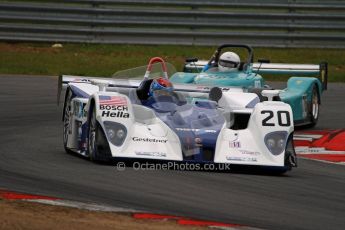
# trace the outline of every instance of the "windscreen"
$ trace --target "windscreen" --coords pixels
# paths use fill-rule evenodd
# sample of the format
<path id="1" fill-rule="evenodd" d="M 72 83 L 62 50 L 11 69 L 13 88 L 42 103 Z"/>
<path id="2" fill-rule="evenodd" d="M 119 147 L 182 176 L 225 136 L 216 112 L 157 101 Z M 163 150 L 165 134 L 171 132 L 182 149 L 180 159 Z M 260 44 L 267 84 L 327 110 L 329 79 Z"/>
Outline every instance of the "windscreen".
<path id="1" fill-rule="evenodd" d="M 112 78 L 122 79 L 126 79 L 128 78 L 133 79 L 137 79 L 141 80 L 143 79 L 147 69 L 147 66 L 140 66 L 142 67 L 131 68 L 133 69 L 122 70 L 117 72 L 112 75 Z M 161 77 L 163 76 L 163 72 L 162 68 L 161 63 L 155 63 L 152 68 L 151 75 L 150 73 L 149 78 L 156 78 Z M 173 75 L 173 74 L 177 72 L 175 67 L 171 64 L 170 63 L 166 63 L 168 75 L 169 77 Z"/>

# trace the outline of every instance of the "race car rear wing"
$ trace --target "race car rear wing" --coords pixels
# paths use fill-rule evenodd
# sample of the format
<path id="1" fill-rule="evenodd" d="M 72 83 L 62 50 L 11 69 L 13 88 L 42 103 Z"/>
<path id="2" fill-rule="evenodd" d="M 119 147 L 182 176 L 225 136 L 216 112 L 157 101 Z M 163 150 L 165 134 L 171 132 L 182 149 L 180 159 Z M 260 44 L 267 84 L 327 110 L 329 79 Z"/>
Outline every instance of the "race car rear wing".
<path id="1" fill-rule="evenodd" d="M 251 71 L 255 73 L 262 74 L 270 74 L 274 75 L 279 74 L 286 74 L 300 76 L 310 76 L 310 77 L 314 76 L 318 78 L 321 82 L 323 87 L 323 91 L 327 89 L 328 75 L 328 66 L 327 62 L 322 62 L 319 64 L 293 64 L 273 63 L 269 63 L 259 62 L 257 63 L 253 63 L 252 66 Z M 208 62 L 204 60 L 200 60 L 194 59 L 196 60 L 190 60 L 186 62 L 184 67 L 183 72 L 191 72 L 200 73 Z"/>
<path id="2" fill-rule="evenodd" d="M 318 65 L 312 64 L 294 64 L 272 63 L 253 63 L 252 70 L 254 73 L 263 74 L 287 74 L 301 76 L 314 76 L 318 78 L 321 82 L 323 87 L 323 91 L 327 89 L 328 75 L 328 64 L 327 62 L 323 62 Z"/>

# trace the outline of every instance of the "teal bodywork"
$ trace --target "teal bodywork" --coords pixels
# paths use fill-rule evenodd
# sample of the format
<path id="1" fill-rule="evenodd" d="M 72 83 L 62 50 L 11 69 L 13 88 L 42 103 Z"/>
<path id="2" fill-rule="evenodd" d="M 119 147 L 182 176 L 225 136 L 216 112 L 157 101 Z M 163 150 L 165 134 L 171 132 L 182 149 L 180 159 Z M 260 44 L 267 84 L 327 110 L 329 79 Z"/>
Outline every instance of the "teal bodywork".
<path id="1" fill-rule="evenodd" d="M 307 115 L 307 105 L 311 104 L 312 98 L 312 91 L 315 84 L 320 96 L 322 92 L 322 85 L 318 78 L 310 77 L 290 77 L 287 83 L 287 88 L 282 91 L 279 96 L 280 96 L 281 100 L 290 105 L 292 109 L 295 123 L 302 122 L 306 119 Z"/>
<path id="2" fill-rule="evenodd" d="M 327 62 L 322 62 L 318 65 L 302 64 L 292 64 L 270 63 L 269 60 L 260 60 L 254 64 L 254 51 L 250 46 L 242 44 L 223 44 L 216 49 L 212 57 L 207 61 L 200 61 L 196 58 L 190 58 L 186 59 L 186 63 L 182 72 L 175 73 L 170 79 L 173 83 L 194 84 L 211 86 L 230 87 L 241 87 L 250 92 L 257 93 L 261 100 L 267 100 L 262 96 L 261 91 L 269 88 L 260 74 L 286 74 L 291 75 L 287 83 L 287 87 L 280 92 L 279 97 L 275 100 L 281 100 L 289 104 L 292 108 L 295 125 L 299 125 L 310 124 L 315 125 L 318 117 L 318 105 L 320 102 L 322 91 L 327 89 L 328 70 L 328 66 Z M 218 65 L 220 57 L 224 49 L 240 48 L 246 50 L 248 55 L 245 61 L 237 64 L 235 71 L 223 72 L 218 71 Z"/>
<path id="3" fill-rule="evenodd" d="M 251 71 L 250 66 L 246 71 L 226 72 L 207 71 L 198 73 L 180 72 L 175 73 L 170 79 L 173 83 L 196 84 L 214 86 L 225 86 L 242 87 L 246 89 L 259 88 L 265 88 L 265 82 L 263 78 L 260 74 Z M 313 77 L 300 77 L 296 76 L 294 77 L 290 77 L 287 83 L 287 87 L 281 91 L 280 96 L 281 100 L 289 104 L 293 111 L 293 115 L 295 124 L 302 123 L 307 119 L 308 106 L 311 104 L 313 87 L 316 86 L 320 97 L 323 89 L 321 81 L 317 78 Z M 273 74 L 275 73 L 269 72 Z"/>
<path id="4" fill-rule="evenodd" d="M 190 73 L 178 72 L 173 75 L 170 79 L 173 83 L 191 83 L 203 85 L 225 86 L 244 87 L 246 88 L 253 87 L 259 88 L 264 86 L 264 82 L 263 78 L 259 75 L 254 73 L 236 72 L 212 72 L 194 73 Z"/>

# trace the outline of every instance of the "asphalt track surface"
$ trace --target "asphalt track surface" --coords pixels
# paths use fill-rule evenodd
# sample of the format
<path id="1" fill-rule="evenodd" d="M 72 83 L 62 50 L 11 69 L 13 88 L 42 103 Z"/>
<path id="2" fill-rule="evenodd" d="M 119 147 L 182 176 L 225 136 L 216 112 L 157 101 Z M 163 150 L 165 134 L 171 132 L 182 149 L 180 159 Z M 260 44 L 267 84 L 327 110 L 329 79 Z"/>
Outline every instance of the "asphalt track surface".
<path id="1" fill-rule="evenodd" d="M 23 192 L 42 194 L 80 201 L 87 201 L 122 207 L 132 208 L 161 213 L 166 213 L 204 219 L 236 223 L 269 229 L 344 229 L 345 223 L 345 166 L 300 159 L 298 168 L 284 176 L 278 176 L 232 173 L 181 171 L 137 171 L 130 167 L 123 171 L 117 171 L 115 166 L 95 164 L 82 158 L 65 153 L 62 146 L 62 138 L 61 107 L 56 106 L 57 77 L 10 77 L 2 76 L 0 82 L 0 187 Z M 321 116 L 317 129 L 345 128 L 345 84 L 330 84 L 329 89 L 323 96 Z"/>

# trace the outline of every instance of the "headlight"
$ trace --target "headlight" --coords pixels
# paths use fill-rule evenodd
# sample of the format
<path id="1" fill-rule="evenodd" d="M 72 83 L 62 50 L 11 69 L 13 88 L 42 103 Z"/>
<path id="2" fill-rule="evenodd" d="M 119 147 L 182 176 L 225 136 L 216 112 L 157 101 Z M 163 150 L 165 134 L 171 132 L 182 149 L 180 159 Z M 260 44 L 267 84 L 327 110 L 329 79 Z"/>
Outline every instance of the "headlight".
<path id="1" fill-rule="evenodd" d="M 273 132 L 266 135 L 264 139 L 265 143 L 266 146 L 273 155 L 278 155 L 282 153 L 285 149 L 287 139 L 288 135 L 288 132 L 284 131 L 276 131 L 278 132 Z"/>
<path id="2" fill-rule="evenodd" d="M 124 130 L 123 129 L 119 129 L 116 134 L 117 136 L 117 138 L 122 139 L 124 138 L 126 134 Z"/>
<path id="3" fill-rule="evenodd" d="M 267 141 L 267 144 L 268 148 L 274 148 L 276 144 L 275 140 L 273 138 L 269 138 Z"/>
<path id="4" fill-rule="evenodd" d="M 277 144 L 278 147 L 280 148 L 284 148 L 285 146 L 285 140 L 281 139 L 280 139 Z"/>
<path id="5" fill-rule="evenodd" d="M 119 123 L 115 122 L 106 121 L 102 124 L 104 124 L 105 129 L 108 140 L 114 145 L 117 146 L 121 146 L 123 143 L 127 135 L 127 130 L 125 126 Z"/>
<path id="6" fill-rule="evenodd" d="M 115 133 L 113 129 L 108 129 L 107 132 L 107 136 L 111 139 L 113 139 L 115 137 Z"/>

